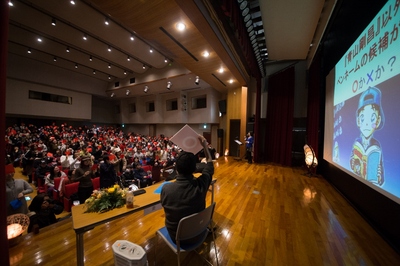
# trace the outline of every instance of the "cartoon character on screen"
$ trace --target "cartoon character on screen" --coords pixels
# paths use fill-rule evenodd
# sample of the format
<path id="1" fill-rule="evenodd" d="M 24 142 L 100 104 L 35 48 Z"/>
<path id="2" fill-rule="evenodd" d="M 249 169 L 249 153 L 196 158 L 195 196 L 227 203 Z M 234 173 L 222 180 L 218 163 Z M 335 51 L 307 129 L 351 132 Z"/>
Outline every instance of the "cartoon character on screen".
<path id="1" fill-rule="evenodd" d="M 352 171 L 362 178 L 377 185 L 382 186 L 384 182 L 384 171 L 381 147 L 379 141 L 374 138 L 373 137 L 374 132 L 382 128 L 384 124 L 384 116 L 381 104 L 381 92 L 378 88 L 370 87 L 360 95 L 358 109 L 356 113 L 357 121 L 357 125 L 360 130 L 360 136 L 354 141 L 352 152 L 350 159 L 350 164 Z"/>

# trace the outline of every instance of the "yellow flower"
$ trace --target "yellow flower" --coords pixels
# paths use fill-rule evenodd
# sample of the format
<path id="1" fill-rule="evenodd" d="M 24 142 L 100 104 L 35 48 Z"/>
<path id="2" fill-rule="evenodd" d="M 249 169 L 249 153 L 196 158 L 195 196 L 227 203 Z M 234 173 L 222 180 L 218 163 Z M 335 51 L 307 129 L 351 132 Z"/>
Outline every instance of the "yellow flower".
<path id="1" fill-rule="evenodd" d="M 116 183 L 114 186 L 115 189 L 118 189 L 119 187 L 118 183 L 117 185 Z"/>
<path id="2" fill-rule="evenodd" d="M 108 193 L 113 193 L 115 191 L 115 187 L 110 187 L 112 188 L 108 188 L 107 192 L 108 190 Z"/>

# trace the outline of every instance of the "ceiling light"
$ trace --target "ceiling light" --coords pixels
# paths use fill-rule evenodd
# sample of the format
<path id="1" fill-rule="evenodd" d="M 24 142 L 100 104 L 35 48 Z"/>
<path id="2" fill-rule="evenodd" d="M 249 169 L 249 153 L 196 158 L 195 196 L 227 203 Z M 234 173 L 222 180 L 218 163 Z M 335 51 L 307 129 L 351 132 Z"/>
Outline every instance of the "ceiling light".
<path id="1" fill-rule="evenodd" d="M 210 55 L 208 51 L 204 51 L 206 52 L 203 52 L 202 56 L 203 54 L 203 57 L 208 57 Z"/>
<path id="2" fill-rule="evenodd" d="M 108 18 L 105 18 L 105 25 L 109 25 L 109 21 Z"/>
<path id="3" fill-rule="evenodd" d="M 170 81 L 168 81 L 167 84 L 167 88 L 169 91 L 172 85 L 172 82 Z"/>
<path id="4" fill-rule="evenodd" d="M 108 77 L 109 81 L 111 78 L 110 74 Z"/>
<path id="5" fill-rule="evenodd" d="M 242 11 L 242 16 L 244 17 L 248 14 L 249 14 L 250 9 L 247 7 Z"/>
<path id="6" fill-rule="evenodd" d="M 184 23 L 180 22 L 176 24 L 176 28 L 180 31 L 181 31 L 185 30 L 186 26 Z"/>
<path id="7" fill-rule="evenodd" d="M 56 19 L 52 18 L 51 26 L 52 24 L 52 26 L 56 26 Z"/>
<path id="8" fill-rule="evenodd" d="M 111 46 L 108 46 L 108 51 L 111 52 Z"/>
<path id="9" fill-rule="evenodd" d="M 87 40 L 87 35 L 85 33 L 83 36 L 83 40 Z"/>
<path id="10" fill-rule="evenodd" d="M 30 54 L 31 52 L 32 54 L 31 48 L 28 48 L 27 52 Z"/>
<path id="11" fill-rule="evenodd" d="M 233 83 L 233 79 L 230 79 L 229 82 L 230 83 L 232 84 Z"/>
<path id="12" fill-rule="evenodd" d="M 130 90 L 128 90 L 130 89 L 126 90 L 126 95 L 127 97 L 130 93 Z"/>
<path id="13" fill-rule="evenodd" d="M 73 5 L 75 5 L 75 1 L 72 0 L 69 2 Z"/>
<path id="14" fill-rule="evenodd" d="M 253 22 L 252 20 L 248 20 L 245 25 L 247 29 L 251 24 L 252 26 Z"/>
<path id="15" fill-rule="evenodd" d="M 200 82 L 199 77 L 200 76 L 196 76 L 195 80 L 195 84 L 198 85 L 199 85 L 199 80 Z"/>
<path id="16" fill-rule="evenodd" d="M 245 8 L 247 5 L 247 1 L 243 1 L 240 5 L 240 10 L 246 9 Z"/>
<path id="17" fill-rule="evenodd" d="M 146 69 L 146 65 L 144 63 L 143 65 L 143 69 Z"/>
<path id="18" fill-rule="evenodd" d="M 10 6 L 13 6 L 13 2 L 10 0 L 8 2 L 9 7 Z"/>
<path id="19" fill-rule="evenodd" d="M 115 96 L 115 93 L 113 93 L 115 92 L 111 93 L 110 98 L 111 96 L 111 98 Z"/>
<path id="20" fill-rule="evenodd" d="M 223 73 L 224 71 L 223 67 L 220 67 L 218 71 L 219 73 Z"/>
<path id="21" fill-rule="evenodd" d="M 66 47 L 66 52 L 69 53 L 70 51 L 69 47 Z"/>
<path id="22" fill-rule="evenodd" d="M 75 64 L 75 68 L 78 68 L 78 64 Z"/>
<path id="23" fill-rule="evenodd" d="M 42 42 L 42 39 L 40 37 L 36 40 L 39 42 Z"/>
<path id="24" fill-rule="evenodd" d="M 130 39 L 132 42 L 134 40 L 134 36 L 135 35 L 131 34 Z"/>
<path id="25" fill-rule="evenodd" d="M 150 51 L 149 49 L 150 53 L 153 53 L 153 50 L 150 46 Z"/>
<path id="26" fill-rule="evenodd" d="M 96 74 L 96 72 L 97 71 L 93 70 L 93 74 Z"/>
<path id="27" fill-rule="evenodd" d="M 90 56 L 89 59 L 89 61 L 93 61 L 92 56 Z"/>
<path id="28" fill-rule="evenodd" d="M 55 63 L 57 61 L 57 57 L 54 57 L 53 60 Z"/>
<path id="29" fill-rule="evenodd" d="M 127 59 L 127 61 L 130 61 L 130 56 L 128 56 Z"/>
<path id="30" fill-rule="evenodd" d="M 108 68 L 111 68 L 111 64 L 108 64 Z"/>
<path id="31" fill-rule="evenodd" d="M 167 63 L 168 61 L 168 60 L 165 56 L 164 62 Z"/>
<path id="32" fill-rule="evenodd" d="M 125 69 L 124 71 L 124 75 L 128 74 L 127 73 Z"/>
<path id="33" fill-rule="evenodd" d="M 147 93 L 149 89 L 148 85 L 147 87 L 146 85 L 144 88 L 144 93 Z"/>

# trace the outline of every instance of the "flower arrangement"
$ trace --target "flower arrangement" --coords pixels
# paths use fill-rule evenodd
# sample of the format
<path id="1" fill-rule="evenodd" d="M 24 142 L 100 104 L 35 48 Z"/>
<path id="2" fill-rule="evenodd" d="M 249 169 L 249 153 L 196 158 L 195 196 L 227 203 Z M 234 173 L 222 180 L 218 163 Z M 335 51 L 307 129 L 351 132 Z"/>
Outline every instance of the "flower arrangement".
<path id="1" fill-rule="evenodd" d="M 87 208 L 85 212 L 100 212 L 98 213 L 106 212 L 115 208 L 121 207 L 125 205 L 125 201 L 126 191 L 118 186 L 120 185 L 114 185 L 114 186 L 106 189 L 98 190 L 94 190 L 92 194 L 85 202 Z"/>

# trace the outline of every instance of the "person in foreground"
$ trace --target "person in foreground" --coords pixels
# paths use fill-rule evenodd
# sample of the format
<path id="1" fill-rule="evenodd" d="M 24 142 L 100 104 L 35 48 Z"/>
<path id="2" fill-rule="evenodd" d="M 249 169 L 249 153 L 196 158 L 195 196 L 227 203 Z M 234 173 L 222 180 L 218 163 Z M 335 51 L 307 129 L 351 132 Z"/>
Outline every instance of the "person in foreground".
<path id="1" fill-rule="evenodd" d="M 177 228 L 180 220 L 185 217 L 192 214 L 197 213 L 205 209 L 205 200 L 208 189 L 211 183 L 214 172 L 214 167 L 207 143 L 206 139 L 203 136 L 199 135 L 198 139 L 204 148 L 206 159 L 206 166 L 203 170 L 201 175 L 196 179 L 193 175 L 196 169 L 197 157 L 192 153 L 182 151 L 176 159 L 176 170 L 178 174 L 175 182 L 165 184 L 162 189 L 161 194 L 161 205 L 163 206 L 165 214 L 165 224 L 169 234 L 175 243 Z M 187 244 L 192 242 L 196 242 L 197 239 L 190 239 L 183 242 Z"/>
<path id="2" fill-rule="evenodd" d="M 33 192 L 32 188 L 26 180 L 20 179 L 14 179 L 15 170 L 12 164 L 8 164 L 5 168 L 6 188 L 6 200 L 7 215 L 10 215 L 18 213 L 28 214 L 28 208 L 26 200 L 25 195 Z"/>

